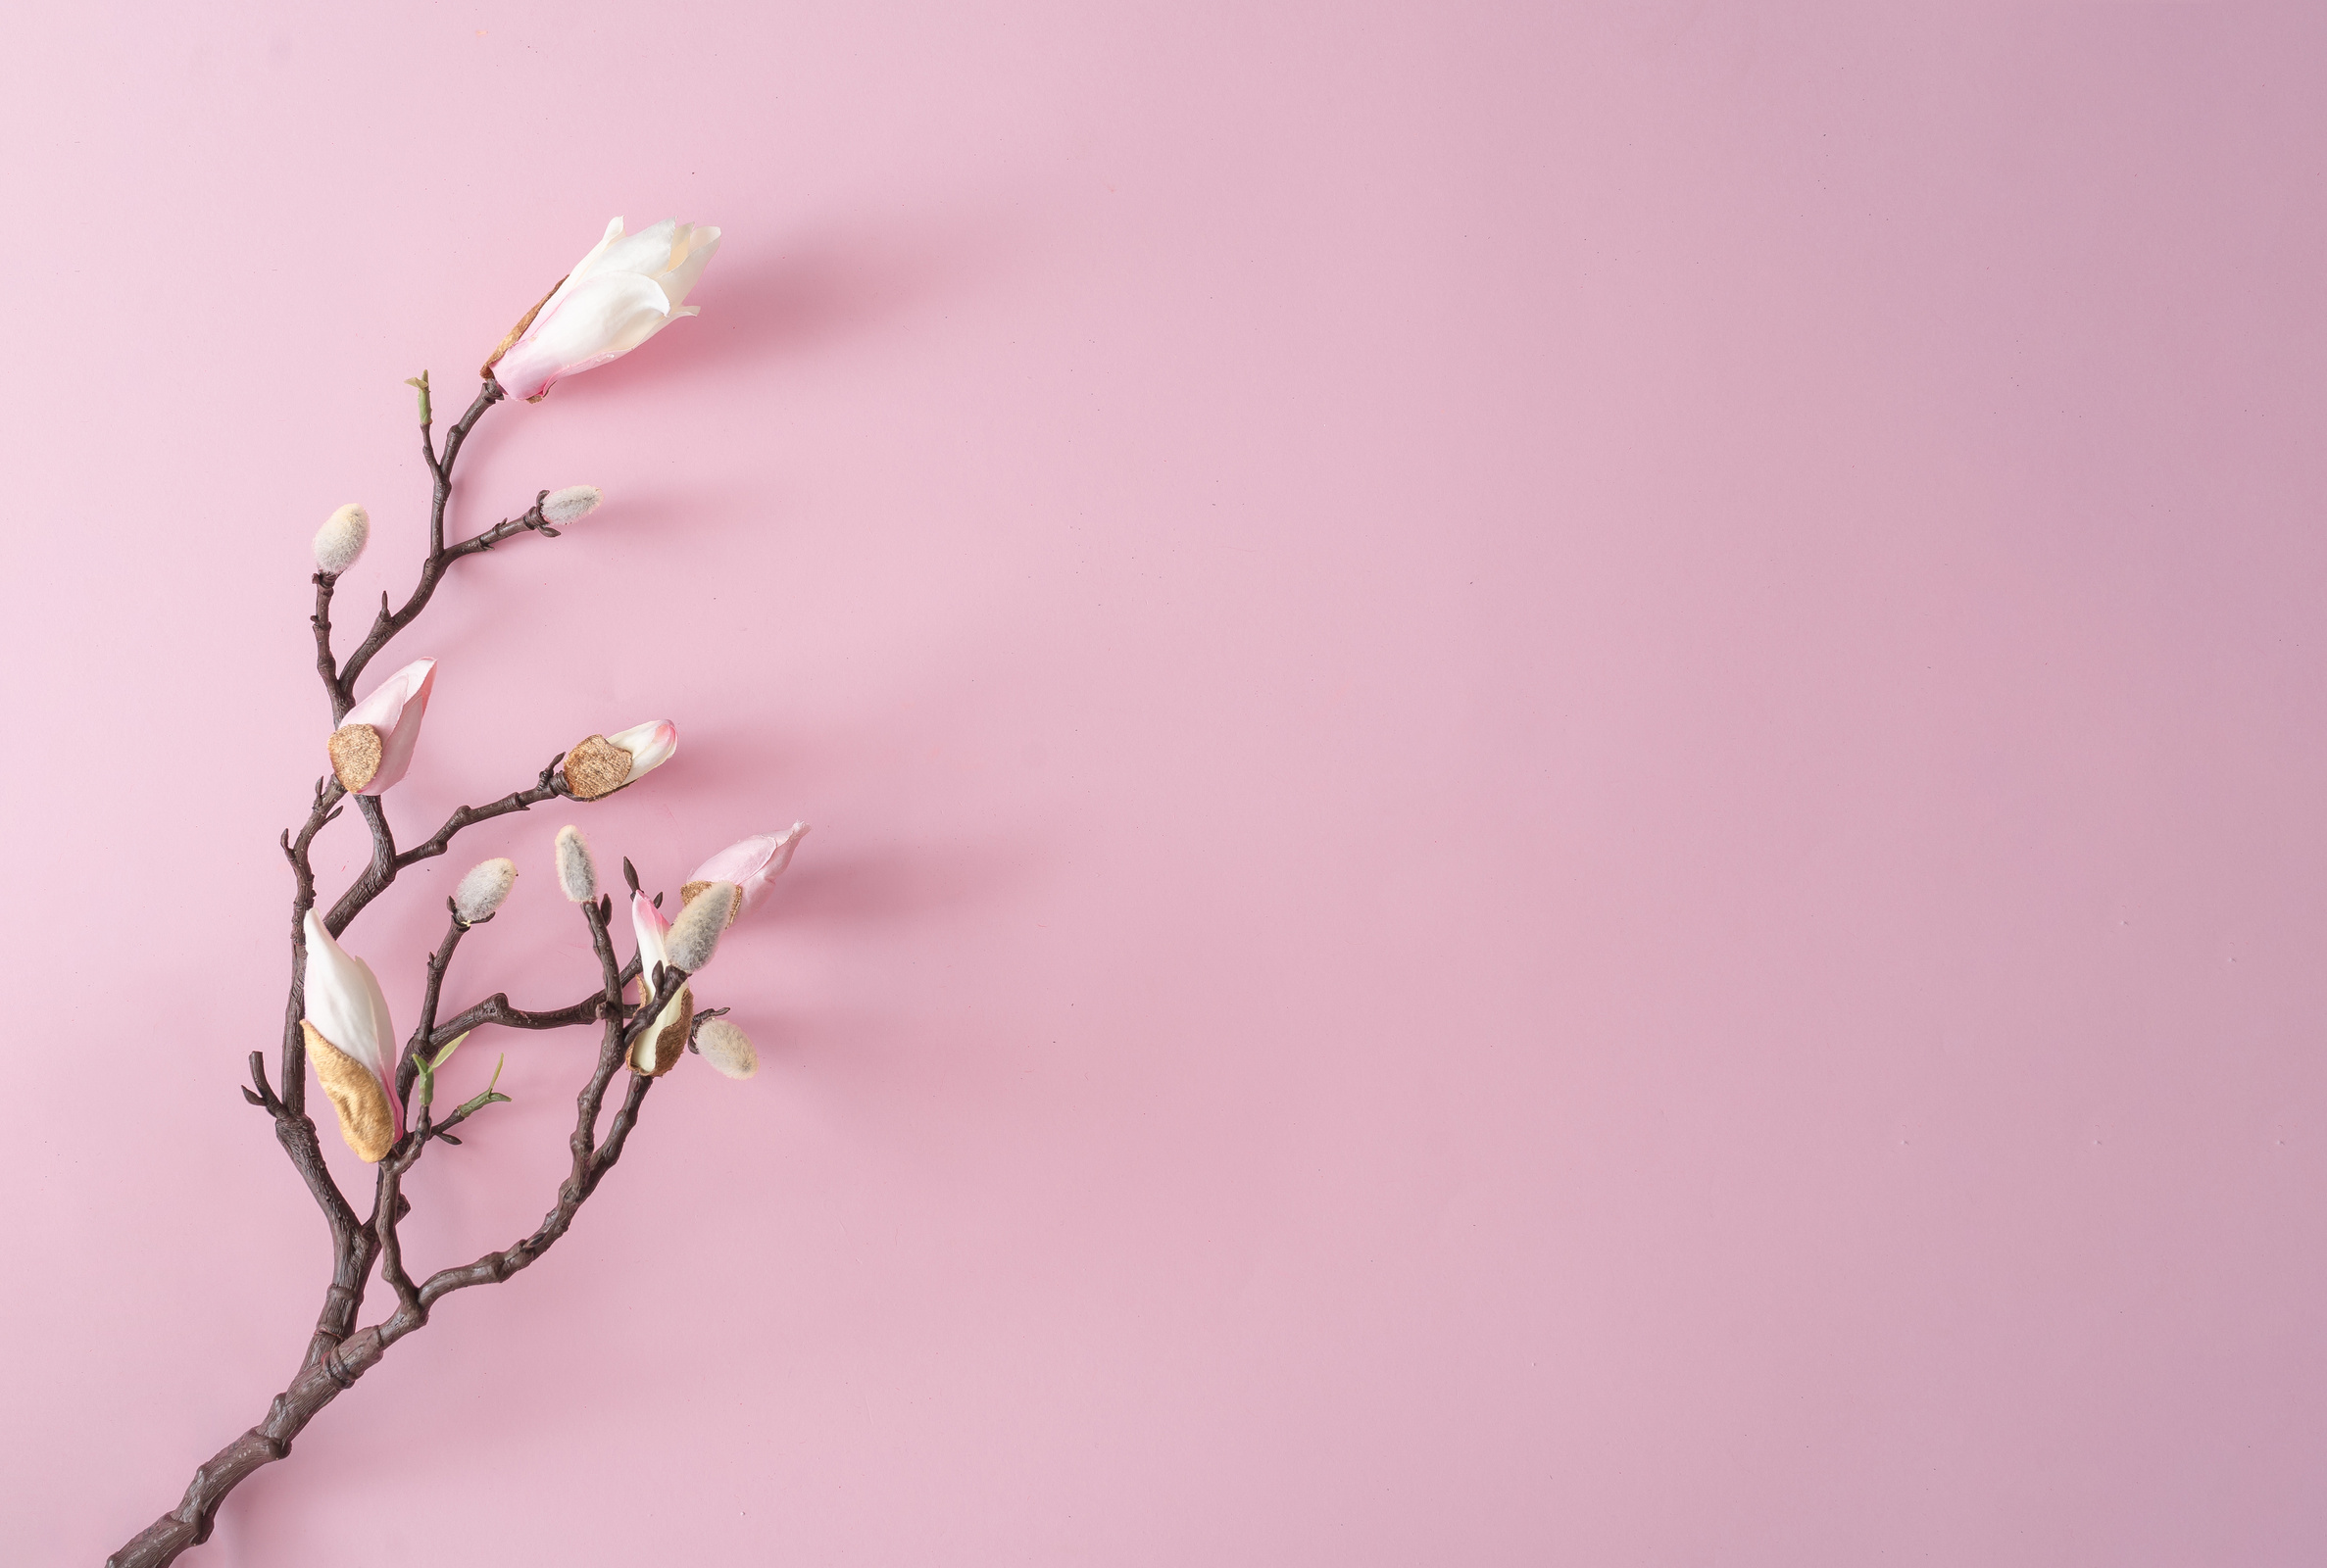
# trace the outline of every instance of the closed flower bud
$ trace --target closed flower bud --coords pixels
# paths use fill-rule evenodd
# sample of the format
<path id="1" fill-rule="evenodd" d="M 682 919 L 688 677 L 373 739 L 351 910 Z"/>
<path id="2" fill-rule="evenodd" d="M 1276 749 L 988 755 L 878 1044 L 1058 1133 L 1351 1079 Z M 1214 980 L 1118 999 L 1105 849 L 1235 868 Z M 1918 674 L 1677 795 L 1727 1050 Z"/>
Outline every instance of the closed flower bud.
<path id="1" fill-rule="evenodd" d="M 600 367 L 639 346 L 673 320 L 698 312 L 682 303 L 718 248 L 719 229 L 667 220 L 627 237 L 619 217 L 610 221 L 600 241 L 512 331 L 482 368 L 510 394 L 537 403 L 560 377 Z"/>
<path id="2" fill-rule="evenodd" d="M 539 504 L 544 520 L 556 525 L 565 525 L 579 519 L 597 508 L 604 500 L 601 492 L 596 486 L 576 485 L 551 492 Z"/>
<path id="3" fill-rule="evenodd" d="M 302 1028 L 311 1064 L 337 1112 L 344 1141 L 365 1162 L 378 1162 L 405 1133 L 403 1110 L 394 1091 L 395 1033 L 382 989 L 369 965 L 337 945 L 311 908 L 302 921 L 305 953 Z"/>
<path id="4" fill-rule="evenodd" d="M 714 1018 L 703 1024 L 696 1037 L 697 1051 L 715 1070 L 731 1079 L 748 1079 L 755 1074 L 758 1066 L 755 1049 L 744 1031 L 724 1018 Z"/>
<path id="5" fill-rule="evenodd" d="M 453 896 L 456 916 L 465 924 L 473 924 L 492 916 L 508 897 L 519 874 L 514 860 L 503 858 L 482 861 L 463 877 Z"/>
<path id="6" fill-rule="evenodd" d="M 432 688 L 434 660 L 421 659 L 396 671 L 350 710 L 328 740 L 328 752 L 334 775 L 349 793 L 377 796 L 400 780 L 409 768 Z"/>
<path id="7" fill-rule="evenodd" d="M 684 1054 L 693 1012 L 691 989 L 682 984 L 632 1045 L 628 1063 L 634 1071 L 649 1077 L 667 1074 Z M 671 927 L 644 895 L 634 892 L 631 905 L 634 932 L 638 944 L 640 1006 L 652 1006 L 657 999 L 654 981 L 658 966 L 668 966 L 667 940 Z"/>
<path id="8" fill-rule="evenodd" d="M 742 890 L 729 922 L 765 901 L 769 884 L 786 869 L 798 845 L 809 829 L 807 823 L 797 822 L 782 834 L 762 834 L 740 841 L 714 855 L 693 872 L 680 890 L 682 902 L 690 902 L 713 882 L 730 882 Z"/>
<path id="9" fill-rule="evenodd" d="M 597 877 L 593 859 L 586 842 L 576 827 L 568 824 L 556 834 L 554 849 L 558 876 L 563 893 L 569 900 L 577 904 L 590 903 L 597 895 Z"/>
<path id="10" fill-rule="evenodd" d="M 563 766 L 569 791 L 576 800 L 600 799 L 639 779 L 676 755 L 677 735 L 675 725 L 667 719 L 637 725 L 612 736 L 593 735 L 576 744 L 564 759 Z"/>
<path id="11" fill-rule="evenodd" d="M 740 897 L 740 890 L 733 883 L 714 882 L 684 906 L 666 938 L 667 962 L 690 974 L 699 973 L 708 965 Z"/>
<path id="12" fill-rule="evenodd" d="M 334 511 L 315 536 L 314 553 L 318 566 L 324 573 L 336 575 L 345 571 L 355 564 L 365 550 L 369 536 L 369 515 L 363 505 L 350 503 Z"/>

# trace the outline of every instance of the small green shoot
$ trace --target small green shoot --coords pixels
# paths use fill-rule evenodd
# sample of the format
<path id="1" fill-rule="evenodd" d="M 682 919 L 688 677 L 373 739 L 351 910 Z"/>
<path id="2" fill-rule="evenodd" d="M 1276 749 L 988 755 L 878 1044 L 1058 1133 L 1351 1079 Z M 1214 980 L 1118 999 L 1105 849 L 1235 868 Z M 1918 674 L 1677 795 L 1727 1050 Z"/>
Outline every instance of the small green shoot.
<path id="1" fill-rule="evenodd" d="M 426 1106 L 432 1103 L 434 1075 L 469 1036 L 470 1030 L 450 1041 L 432 1059 L 423 1055 L 417 1057 L 419 1098 L 421 1105 Z"/>
<path id="2" fill-rule="evenodd" d="M 497 1061 L 494 1071 L 485 1091 L 466 1102 L 458 1109 L 456 1114 L 464 1117 L 472 1114 L 487 1104 L 501 1102 L 512 1102 L 511 1097 L 496 1093 L 494 1089 L 506 1060 L 505 1053 Z"/>

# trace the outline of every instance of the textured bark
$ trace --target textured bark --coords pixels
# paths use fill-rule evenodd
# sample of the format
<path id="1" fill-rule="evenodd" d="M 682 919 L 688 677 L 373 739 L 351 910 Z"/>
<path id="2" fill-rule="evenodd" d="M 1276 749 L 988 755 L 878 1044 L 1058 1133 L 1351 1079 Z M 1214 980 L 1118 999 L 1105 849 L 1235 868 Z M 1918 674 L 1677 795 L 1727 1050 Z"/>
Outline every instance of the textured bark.
<path id="1" fill-rule="evenodd" d="M 561 1238 L 619 1156 L 653 1081 L 633 1074 L 601 1142 L 598 1127 L 606 1097 L 651 1015 L 623 1003 L 622 988 L 639 973 L 639 958 L 619 959 L 610 934 L 611 897 L 580 905 L 600 969 L 597 987 L 576 1003 L 540 1012 L 515 1008 L 501 992 L 440 1023 L 437 1015 L 446 974 L 469 926 L 456 913 L 440 947 L 430 956 L 422 1011 L 398 1062 L 397 1088 L 408 1096 L 421 1056 L 482 1022 L 530 1031 L 600 1024 L 601 1040 L 591 1073 L 577 1096 L 569 1170 L 540 1225 L 511 1246 L 416 1281 L 406 1266 L 398 1228 L 411 1209 L 402 1183 L 433 1143 L 458 1144 L 450 1131 L 493 1101 L 482 1095 L 436 1120 L 432 1106 L 411 1107 L 410 1127 L 375 1166 L 373 1211 L 360 1219 L 324 1161 L 315 1121 L 306 1111 L 304 916 L 318 904 L 311 851 L 318 834 L 343 811 L 350 797 L 337 778 L 318 778 L 306 824 L 280 841 L 292 873 L 290 978 L 279 1055 L 280 1092 L 269 1080 L 265 1052 L 250 1053 L 248 1102 L 270 1113 L 278 1142 L 317 1203 L 331 1239 L 332 1269 L 313 1333 L 290 1384 L 273 1397 L 264 1420 L 226 1445 L 197 1471 L 179 1503 L 107 1559 L 109 1568 L 161 1568 L 210 1537 L 219 1509 L 237 1485 L 264 1465 L 285 1458 L 310 1421 L 374 1365 L 399 1339 L 427 1325 L 433 1306 L 459 1290 L 506 1281 L 542 1255 Z M 332 655 L 330 615 L 336 577 L 316 573 L 316 665 L 335 726 L 353 705 L 355 682 L 370 661 L 421 612 L 453 564 L 526 531 L 558 536 L 542 515 L 543 490 L 527 512 L 457 544 L 445 545 L 445 521 L 458 451 L 479 417 L 505 394 L 488 376 L 471 406 L 448 433 L 440 456 L 430 435 L 428 395 L 421 377 L 421 426 L 433 487 L 429 550 L 417 586 L 403 607 L 392 611 L 385 596 L 365 641 L 341 663 Z M 372 840 L 371 862 L 330 907 L 323 924 L 336 936 L 414 862 L 444 854 L 463 828 L 553 800 L 573 798 L 554 759 L 532 784 L 481 807 L 460 807 L 428 840 L 399 852 L 380 799 L 352 797 Z M 359 1330 L 367 1287 L 375 1266 L 397 1302 L 387 1317 Z M 685 984 L 685 973 L 660 970 L 650 979 L 666 989 Z"/>
<path id="2" fill-rule="evenodd" d="M 373 1328 L 355 1336 L 301 1370 L 290 1386 L 273 1399 L 264 1420 L 232 1441 L 197 1470 L 178 1507 L 163 1516 L 106 1560 L 108 1568 L 162 1568 L 210 1537 L 218 1508 L 236 1486 L 265 1465 L 289 1455 L 294 1439 L 322 1409 L 378 1361 L 390 1342 L 384 1328 Z"/>

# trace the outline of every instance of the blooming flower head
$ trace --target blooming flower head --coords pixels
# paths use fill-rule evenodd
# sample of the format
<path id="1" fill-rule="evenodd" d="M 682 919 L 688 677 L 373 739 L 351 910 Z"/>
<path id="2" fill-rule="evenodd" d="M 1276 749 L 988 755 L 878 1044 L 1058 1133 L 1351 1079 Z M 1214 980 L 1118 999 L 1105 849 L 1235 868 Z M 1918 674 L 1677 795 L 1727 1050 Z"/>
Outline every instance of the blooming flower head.
<path id="1" fill-rule="evenodd" d="M 601 240 L 513 332 L 483 368 L 509 393 L 537 403 L 560 378 L 599 367 L 632 350 L 678 318 L 699 313 L 683 303 L 718 247 L 718 228 L 665 220 L 633 235 L 624 235 L 621 218 L 611 220 Z"/>

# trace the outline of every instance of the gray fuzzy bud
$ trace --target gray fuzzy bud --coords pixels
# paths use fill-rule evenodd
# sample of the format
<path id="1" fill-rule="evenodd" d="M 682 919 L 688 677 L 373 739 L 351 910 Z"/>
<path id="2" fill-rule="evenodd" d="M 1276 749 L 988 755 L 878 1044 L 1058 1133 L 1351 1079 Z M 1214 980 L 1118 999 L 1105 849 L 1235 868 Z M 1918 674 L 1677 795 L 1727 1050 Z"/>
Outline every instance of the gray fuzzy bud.
<path id="1" fill-rule="evenodd" d="M 577 904 L 587 904 L 597 897 L 597 875 L 593 859 L 586 842 L 576 827 L 568 824 L 555 837 L 555 858 L 561 889 L 569 900 Z"/>
<path id="2" fill-rule="evenodd" d="M 502 857 L 481 862 L 469 871 L 459 883 L 453 896 L 456 915 L 465 924 L 473 924 L 494 914 L 509 896 L 519 873 L 514 861 Z"/>
<path id="3" fill-rule="evenodd" d="M 758 1064 L 755 1048 L 743 1030 L 724 1018 L 715 1018 L 701 1024 L 695 1042 L 700 1054 L 715 1070 L 731 1079 L 748 1079 L 756 1073 Z"/>
<path id="4" fill-rule="evenodd" d="M 577 520 L 598 507 L 604 498 L 597 487 L 578 484 L 552 492 L 540 502 L 543 517 L 550 523 L 562 526 Z"/>
<path id="5" fill-rule="evenodd" d="M 741 890 L 733 883 L 712 882 L 699 896 L 685 905 L 666 937 L 666 961 L 673 968 L 692 974 L 701 972 L 711 959 L 739 898 Z"/>
<path id="6" fill-rule="evenodd" d="M 314 553 L 319 569 L 337 576 L 353 565 L 365 550 L 369 536 L 369 516 L 365 507 L 352 503 L 335 510 L 315 536 Z"/>

